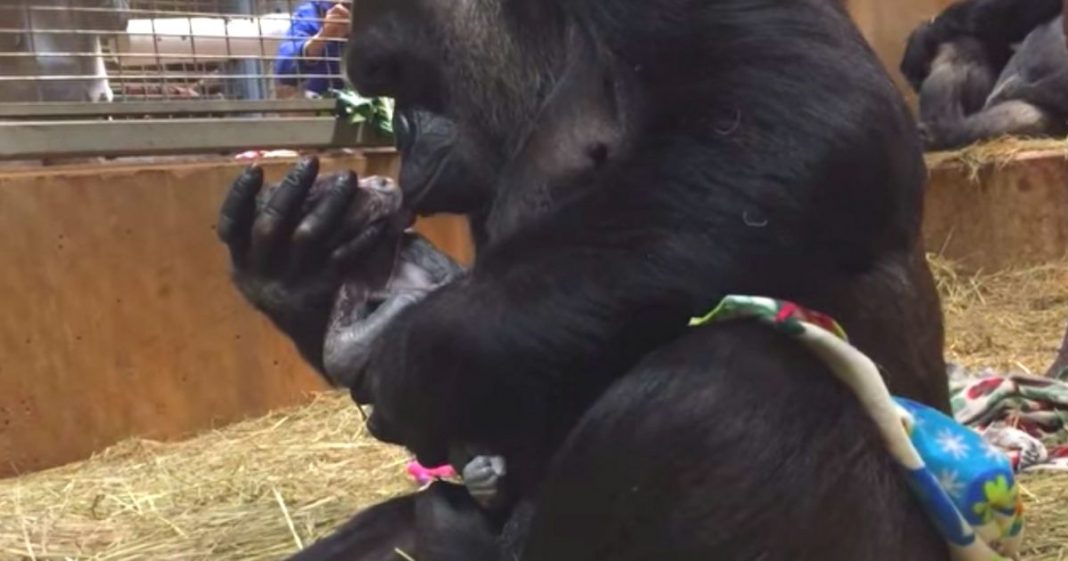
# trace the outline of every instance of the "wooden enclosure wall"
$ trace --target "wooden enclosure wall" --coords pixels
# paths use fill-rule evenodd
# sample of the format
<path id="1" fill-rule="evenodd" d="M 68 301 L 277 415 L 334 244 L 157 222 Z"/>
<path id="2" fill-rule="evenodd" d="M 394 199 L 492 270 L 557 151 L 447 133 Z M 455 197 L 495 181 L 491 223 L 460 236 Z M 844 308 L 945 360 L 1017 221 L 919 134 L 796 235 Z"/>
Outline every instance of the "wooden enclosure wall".
<path id="1" fill-rule="evenodd" d="M 230 161 L 165 165 L 48 169 L 0 174 L 0 476 L 24 472 L 79 459 L 124 437 L 172 438 L 301 401 L 308 392 L 324 387 L 280 334 L 242 300 L 229 283 L 227 256 L 214 231 L 217 209 L 226 188 L 241 166 Z M 451 253 L 466 261 L 473 256 L 464 221 L 453 216 L 421 222 L 418 227 Z M 395 170 L 396 160 L 391 152 L 324 161 L 324 166 L 386 175 Z M 269 177 L 277 178 L 289 162 L 265 164 Z"/>
<path id="2" fill-rule="evenodd" d="M 929 251 L 940 253 L 975 269 L 996 270 L 1008 267 L 1030 266 L 1065 257 L 1068 247 L 1068 161 L 1063 151 L 1023 154 L 1004 166 L 987 165 L 974 178 L 971 170 L 959 165 L 943 165 L 932 168 L 928 190 L 924 232 Z M 938 14 L 956 0 L 846 0 L 847 8 L 910 104 L 915 108 L 915 95 L 905 82 L 898 69 L 908 36 L 920 23 Z"/>
<path id="3" fill-rule="evenodd" d="M 242 166 L 227 161 L 125 167 L 90 167 L 0 172 L 0 416 L 0 476 L 44 468 L 81 458 L 124 437 L 172 438 L 304 400 L 306 393 L 323 388 L 280 333 L 241 300 L 228 282 L 226 256 L 213 231 L 217 207 L 227 184 Z M 1063 257 L 1068 249 L 1068 160 L 1059 153 L 1027 156 L 1002 169 L 985 168 L 974 182 L 961 167 L 945 166 L 933 170 L 924 227 L 928 249 L 988 270 Z M 947 0 L 848 0 L 848 8 L 894 76 L 908 31 L 946 6 Z M 421 221 L 418 228 L 463 262 L 474 254 L 462 218 L 444 217 Z M 390 150 L 325 161 L 325 167 L 393 175 L 397 162 Z M 281 161 L 264 166 L 276 178 L 290 163 Z"/>
<path id="4" fill-rule="evenodd" d="M 993 162 L 974 170 L 965 165 L 950 163 L 932 167 L 926 200 L 924 236 L 928 251 L 942 255 L 974 270 L 996 271 L 1008 268 L 1029 267 L 1068 257 L 1068 150 L 1053 150 L 1020 154 L 1005 162 Z"/>

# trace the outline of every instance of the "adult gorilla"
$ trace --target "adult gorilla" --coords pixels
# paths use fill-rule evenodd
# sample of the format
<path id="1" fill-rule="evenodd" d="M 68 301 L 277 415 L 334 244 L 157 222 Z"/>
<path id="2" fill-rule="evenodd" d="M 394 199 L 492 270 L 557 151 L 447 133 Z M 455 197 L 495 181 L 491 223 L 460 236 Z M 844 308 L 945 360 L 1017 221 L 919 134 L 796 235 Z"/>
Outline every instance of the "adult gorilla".
<path id="1" fill-rule="evenodd" d="M 645 355 L 684 334 L 687 318 L 710 308 L 727 292 L 757 293 L 796 300 L 840 318 L 856 343 L 886 369 L 896 392 L 939 405 L 946 404 L 937 303 L 918 244 L 924 174 L 915 129 L 896 91 L 837 2 L 811 0 L 787 5 L 741 1 L 472 2 L 446 5 L 427 1 L 371 0 L 356 6 L 348 69 L 355 85 L 369 95 L 393 95 L 402 107 L 421 106 L 446 113 L 499 178 L 487 222 L 488 239 L 472 272 L 398 317 L 355 391 L 376 402 L 373 425 L 430 460 L 444 459 L 447 442 L 464 441 L 515 446 L 514 434 L 551 434 L 544 444 L 558 442 L 593 397 Z M 553 450 L 527 441 L 534 457 L 544 457 Z"/>
<path id="2" fill-rule="evenodd" d="M 927 148 L 949 149 L 1004 135 L 1039 136 L 1062 136 L 1068 129 L 1068 54 L 1065 49 L 1061 0 L 965 0 L 954 4 L 930 21 L 922 24 L 910 35 L 901 66 L 902 71 L 919 95 L 919 115 Z"/>
<path id="3" fill-rule="evenodd" d="M 493 1 L 367 0 L 356 5 L 348 71 L 364 94 L 395 96 L 402 107 L 423 107 L 447 116 L 494 181 L 485 221 L 486 238 L 473 271 L 399 314 L 379 340 L 368 365 L 352 380 L 356 398 L 376 404 L 370 425 L 376 436 L 408 446 L 426 463 L 445 461 L 451 452 L 490 451 L 506 456 L 519 497 L 537 497 L 538 509 L 524 554 L 528 559 L 945 559 L 945 550 L 886 454 L 867 414 L 821 362 L 783 336 L 747 322 L 688 330 L 687 318 L 704 313 L 727 293 L 753 293 L 795 300 L 838 317 L 859 346 L 883 367 L 894 391 L 946 408 L 940 313 L 918 239 L 925 172 L 914 125 L 892 85 L 837 0 Z M 261 222 L 260 236 L 226 236 L 270 245 L 288 241 L 278 216 L 283 199 L 270 215 L 230 221 L 224 234 Z M 250 299 L 267 309 L 254 290 L 257 282 L 286 284 L 236 260 L 237 276 Z M 290 331 L 298 341 L 314 341 L 326 328 L 308 312 Z"/>

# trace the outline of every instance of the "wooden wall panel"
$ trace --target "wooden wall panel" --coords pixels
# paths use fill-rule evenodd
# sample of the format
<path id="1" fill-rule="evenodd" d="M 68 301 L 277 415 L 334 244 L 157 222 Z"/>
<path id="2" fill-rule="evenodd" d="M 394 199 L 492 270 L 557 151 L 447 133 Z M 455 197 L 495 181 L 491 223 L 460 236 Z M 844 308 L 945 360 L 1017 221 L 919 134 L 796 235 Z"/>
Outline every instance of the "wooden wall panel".
<path id="1" fill-rule="evenodd" d="M 165 440 L 301 401 L 309 392 L 323 387 L 314 373 L 302 363 L 288 341 L 241 299 L 228 282 L 226 249 L 215 239 L 215 215 L 224 191 L 241 166 L 229 161 L 126 167 L 47 168 L 0 174 L 0 375 L 0 475 L 25 472 L 78 459 L 132 434 Z M 445 249 L 465 260 L 472 254 L 463 219 L 443 217 L 418 225 Z M 385 174 L 396 169 L 395 156 L 386 152 L 324 161 L 325 169 L 348 168 Z M 277 179 L 290 163 L 276 162 L 264 165 L 269 177 Z"/>
<path id="2" fill-rule="evenodd" d="M 987 164 L 973 177 L 970 169 L 957 163 L 932 167 L 926 200 L 924 235 L 928 251 L 941 254 L 971 269 L 993 271 L 1014 267 L 1029 267 L 1068 257 L 1068 152 L 1061 150 L 1022 153 L 1008 162 Z"/>
<path id="3" fill-rule="evenodd" d="M 85 166 L 0 173 L 0 420 L 0 476 L 70 462 L 129 435 L 172 438 L 299 401 L 322 386 L 283 337 L 241 300 L 226 280 L 226 256 L 213 231 L 218 201 L 240 165 L 225 160 L 118 167 Z M 987 168 L 974 183 L 963 170 L 947 167 L 933 170 L 924 234 L 929 249 L 986 269 L 1029 264 L 1062 256 L 1068 248 L 1068 163 L 1059 155 L 1024 158 L 1001 171 Z M 949 0 L 847 0 L 847 6 L 868 40 L 907 94 L 897 68 L 908 32 L 949 4 Z M 418 228 L 465 263 L 474 256 L 464 221 L 455 217 L 437 217 L 419 222 Z M 326 161 L 325 168 L 352 168 L 360 172 L 395 176 L 398 162 L 390 150 Z M 277 178 L 289 163 L 280 161 L 265 166 Z"/>

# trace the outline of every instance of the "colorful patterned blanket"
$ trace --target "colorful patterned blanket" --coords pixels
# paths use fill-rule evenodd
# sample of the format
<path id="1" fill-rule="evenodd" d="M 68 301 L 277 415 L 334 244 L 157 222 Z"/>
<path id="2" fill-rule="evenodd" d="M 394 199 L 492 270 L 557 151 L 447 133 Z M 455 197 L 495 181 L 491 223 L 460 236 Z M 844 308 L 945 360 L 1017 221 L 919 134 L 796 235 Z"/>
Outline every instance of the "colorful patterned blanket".
<path id="1" fill-rule="evenodd" d="M 1063 371 L 1058 379 L 1019 374 L 1000 375 L 989 372 L 970 374 L 958 367 L 950 366 L 950 385 L 954 415 L 957 421 L 975 429 L 992 445 L 1004 451 L 1009 457 L 1015 471 L 1057 470 L 1068 471 L 1068 379 L 1068 371 Z"/>

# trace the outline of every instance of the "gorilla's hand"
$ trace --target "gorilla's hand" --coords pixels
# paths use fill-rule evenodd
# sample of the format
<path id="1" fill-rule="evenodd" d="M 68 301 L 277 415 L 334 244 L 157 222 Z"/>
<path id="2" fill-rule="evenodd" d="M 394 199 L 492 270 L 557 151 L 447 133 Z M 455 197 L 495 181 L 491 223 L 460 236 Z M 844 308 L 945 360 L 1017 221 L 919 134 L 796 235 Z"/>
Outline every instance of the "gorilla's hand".
<path id="1" fill-rule="evenodd" d="M 462 475 L 464 484 L 475 501 L 484 508 L 490 510 L 497 508 L 503 500 L 501 487 L 501 483 L 507 472 L 505 459 L 500 456 L 477 456 L 463 467 Z"/>
<path id="2" fill-rule="evenodd" d="M 293 339 L 303 356 L 319 370 L 323 370 L 323 340 L 334 296 L 342 281 L 342 265 L 359 259 L 364 250 L 378 244 L 382 228 L 368 228 L 360 215 L 347 212 L 358 188 L 357 177 L 350 173 L 331 178 L 326 185 L 318 185 L 316 197 L 308 198 L 318 176 L 319 161 L 311 158 L 302 161 L 290 171 L 279 186 L 258 199 L 264 180 L 262 169 L 250 166 L 233 184 L 221 208 L 218 226 L 219 237 L 229 248 L 232 258 L 234 283 L 248 301 L 274 321 L 277 326 Z"/>
<path id="3" fill-rule="evenodd" d="M 967 143 L 961 133 L 962 127 L 949 122 L 937 121 L 926 121 L 918 124 L 918 130 L 925 150 L 932 151 L 946 150 L 958 148 Z"/>

